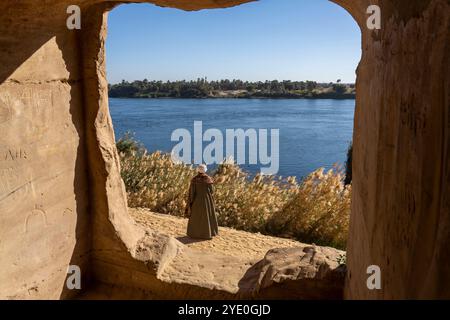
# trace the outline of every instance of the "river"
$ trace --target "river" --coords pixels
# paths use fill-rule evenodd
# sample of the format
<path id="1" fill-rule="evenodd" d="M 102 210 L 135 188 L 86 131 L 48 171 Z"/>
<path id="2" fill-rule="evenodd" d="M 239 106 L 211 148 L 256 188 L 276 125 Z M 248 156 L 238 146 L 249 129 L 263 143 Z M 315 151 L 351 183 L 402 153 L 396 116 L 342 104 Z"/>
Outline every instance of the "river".
<path id="1" fill-rule="evenodd" d="M 193 133 L 194 121 L 202 121 L 203 132 L 209 128 L 216 128 L 222 131 L 225 138 L 225 129 L 270 129 L 279 129 L 279 167 L 278 174 L 284 176 L 296 176 L 300 179 L 320 167 L 330 168 L 336 163 L 345 164 L 347 149 L 352 138 L 355 100 L 303 99 L 126 99 L 110 98 L 110 110 L 117 140 L 127 131 L 134 132 L 136 138 L 143 143 L 150 152 L 157 150 L 169 153 L 178 142 L 171 141 L 171 133 L 178 128 L 184 128 Z M 254 173 L 260 170 L 261 165 L 243 165 L 247 171 Z M 203 148 L 209 143 L 203 142 Z"/>

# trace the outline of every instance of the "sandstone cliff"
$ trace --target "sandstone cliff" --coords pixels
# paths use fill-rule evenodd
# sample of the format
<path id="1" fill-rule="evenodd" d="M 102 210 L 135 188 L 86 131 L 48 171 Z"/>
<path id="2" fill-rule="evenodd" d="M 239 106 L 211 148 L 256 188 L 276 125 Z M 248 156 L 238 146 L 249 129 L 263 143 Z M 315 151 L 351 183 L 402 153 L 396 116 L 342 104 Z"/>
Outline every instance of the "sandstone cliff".
<path id="1" fill-rule="evenodd" d="M 107 25 L 107 12 L 125 0 L 53 0 L 42 2 L 31 0 L 2 0 L 0 7 L 0 298 L 70 298 L 78 294 L 65 288 L 67 265 L 76 264 L 82 267 L 84 283 L 127 284 L 129 297 L 139 294 L 141 284 L 154 279 L 160 264 L 177 255 L 179 244 L 155 230 L 149 232 L 137 225 L 127 213 L 126 201 L 108 108 L 104 45 Z M 450 298 L 450 188 L 449 35 L 450 3 L 446 0 L 334 0 L 350 12 L 360 26 L 362 34 L 362 58 L 357 71 L 357 93 L 354 138 L 353 200 L 348 255 L 347 298 Z M 242 0 L 153 0 L 147 2 L 189 10 L 232 6 L 249 1 Z M 66 26 L 67 6 L 74 4 L 81 6 L 83 20 L 82 29 L 69 31 Z M 377 264 L 382 269 L 382 290 L 367 290 L 367 266 Z M 367 8 L 372 3 L 381 7 L 382 30 L 369 30 L 366 26 Z M 194 289 L 179 284 L 187 295 L 208 297 L 209 290 Z M 162 280 L 151 288 L 156 295 L 169 289 Z M 284 252 L 275 251 L 268 255 L 260 270 L 274 262 L 273 257 Z M 294 254 L 299 257 L 312 254 L 308 249 Z"/>

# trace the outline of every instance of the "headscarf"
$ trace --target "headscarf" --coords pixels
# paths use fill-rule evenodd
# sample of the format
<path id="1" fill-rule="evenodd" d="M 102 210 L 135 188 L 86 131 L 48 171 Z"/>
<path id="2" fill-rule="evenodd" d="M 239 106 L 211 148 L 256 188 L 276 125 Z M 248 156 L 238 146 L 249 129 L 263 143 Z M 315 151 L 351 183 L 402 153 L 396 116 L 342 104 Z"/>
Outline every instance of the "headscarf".
<path id="1" fill-rule="evenodd" d="M 197 170 L 198 174 L 193 178 L 193 182 L 205 183 L 209 184 L 213 184 L 214 182 L 214 181 L 211 177 L 206 174 L 207 168 L 208 167 L 204 164 L 200 164 L 197 168 Z"/>

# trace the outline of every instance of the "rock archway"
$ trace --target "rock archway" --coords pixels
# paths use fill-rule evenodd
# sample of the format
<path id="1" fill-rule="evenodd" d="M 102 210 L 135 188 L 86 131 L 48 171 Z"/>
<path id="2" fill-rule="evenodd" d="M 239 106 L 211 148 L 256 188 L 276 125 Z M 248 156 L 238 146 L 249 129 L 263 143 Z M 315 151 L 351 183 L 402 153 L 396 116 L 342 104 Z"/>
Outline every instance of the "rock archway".
<path id="1" fill-rule="evenodd" d="M 64 287 L 68 264 L 81 265 L 85 282 L 100 283 L 118 288 L 129 297 L 235 297 L 224 291 L 161 281 L 157 278 L 167 263 L 182 250 L 177 242 L 156 232 L 145 232 L 136 226 L 127 214 L 126 201 L 108 108 L 104 58 L 107 12 L 115 6 L 129 1 L 93 0 L 56 0 L 39 4 L 32 0 L 15 1 L 7 0 L 0 4 L 0 253 L 0 298 L 70 298 L 75 294 Z M 348 254 L 345 298 L 450 298 L 450 175 L 449 45 L 450 2 L 445 0 L 334 0 L 351 13 L 360 26 L 362 34 L 362 59 L 357 70 L 357 102 L 354 133 L 354 172 L 352 212 Z M 188 10 L 224 7 L 250 2 L 245 0 L 154 0 L 146 2 Z M 82 29 L 70 31 L 66 28 L 67 6 L 78 4 L 82 11 Z M 370 30 L 366 27 L 367 7 L 373 4 L 381 6 L 382 30 Z M 366 269 L 369 265 L 379 265 L 382 273 L 382 290 L 368 290 Z M 33 229 L 36 224 L 27 223 L 37 206 L 45 224 L 45 230 Z M 36 245 L 39 251 L 28 250 Z"/>

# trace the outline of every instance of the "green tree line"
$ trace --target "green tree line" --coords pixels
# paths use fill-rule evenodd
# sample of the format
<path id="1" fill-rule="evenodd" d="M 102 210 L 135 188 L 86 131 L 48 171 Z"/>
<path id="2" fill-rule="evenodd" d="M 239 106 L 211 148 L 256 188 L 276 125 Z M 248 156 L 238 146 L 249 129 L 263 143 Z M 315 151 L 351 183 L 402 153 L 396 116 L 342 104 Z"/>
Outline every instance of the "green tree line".
<path id="1" fill-rule="evenodd" d="M 322 98 L 345 99 L 351 99 L 355 97 L 355 84 L 344 84 L 339 80 L 334 83 L 318 83 L 314 81 L 292 81 L 288 80 L 280 81 L 279 80 L 250 82 L 235 79 L 231 80 L 208 81 L 207 78 L 198 78 L 200 79 L 188 81 L 184 80 L 163 82 L 154 80 L 150 81 L 146 79 L 129 82 L 124 80 L 120 83 L 116 84 L 110 84 L 108 87 L 110 97 L 121 98 L 225 98 L 229 97 L 236 98 Z"/>

